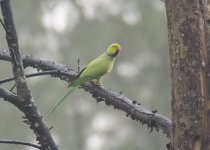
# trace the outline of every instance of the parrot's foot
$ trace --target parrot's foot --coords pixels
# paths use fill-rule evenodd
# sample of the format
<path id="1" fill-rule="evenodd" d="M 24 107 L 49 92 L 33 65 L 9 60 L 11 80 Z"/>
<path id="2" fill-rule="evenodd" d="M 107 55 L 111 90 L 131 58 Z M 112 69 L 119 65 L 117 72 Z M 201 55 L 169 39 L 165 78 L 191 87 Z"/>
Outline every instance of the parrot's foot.
<path id="1" fill-rule="evenodd" d="M 102 82 L 101 84 L 100 80 L 92 80 L 91 82 L 101 87 L 103 87 Z"/>

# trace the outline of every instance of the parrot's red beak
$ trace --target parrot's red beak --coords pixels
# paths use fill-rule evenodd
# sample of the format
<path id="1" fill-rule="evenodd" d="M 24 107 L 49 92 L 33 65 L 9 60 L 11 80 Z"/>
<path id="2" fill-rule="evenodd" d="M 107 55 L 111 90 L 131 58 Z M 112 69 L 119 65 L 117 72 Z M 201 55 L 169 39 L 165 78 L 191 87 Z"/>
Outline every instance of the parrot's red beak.
<path id="1" fill-rule="evenodd" d="M 118 55 L 121 49 L 120 48 L 116 48 L 116 55 Z"/>

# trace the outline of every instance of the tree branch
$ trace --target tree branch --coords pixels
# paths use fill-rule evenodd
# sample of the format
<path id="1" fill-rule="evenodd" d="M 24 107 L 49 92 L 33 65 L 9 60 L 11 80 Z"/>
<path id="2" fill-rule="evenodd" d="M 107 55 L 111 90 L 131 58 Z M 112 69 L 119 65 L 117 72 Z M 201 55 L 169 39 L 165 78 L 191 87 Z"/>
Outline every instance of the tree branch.
<path id="1" fill-rule="evenodd" d="M 163 130 L 163 131 L 169 138 L 171 135 L 171 120 L 166 117 L 162 115 L 157 113 L 153 113 L 135 102 L 124 96 L 123 95 L 96 85 L 91 83 L 86 83 L 81 87 L 84 89 L 92 94 L 92 95 L 98 102 L 103 101 L 104 101 L 106 105 L 110 105 L 117 109 L 124 111 L 130 118 L 141 122 L 142 124 L 146 124 L 152 129 L 154 128 L 158 130 L 159 129 Z M 64 65 L 56 63 L 56 62 L 45 60 L 40 59 L 31 55 L 28 55 L 22 54 L 22 58 L 23 60 L 24 66 L 30 66 L 40 70 L 57 70 L 59 74 L 52 74 L 53 77 L 58 77 L 63 80 L 68 80 L 68 81 L 74 78 L 76 74 L 76 72 Z M 0 49 L 0 59 L 8 61 L 11 61 L 11 57 L 9 55 L 7 50 Z"/>
<path id="2" fill-rule="evenodd" d="M 0 98 L 3 98 L 4 100 L 9 102 L 15 106 L 20 110 L 22 110 L 22 103 L 18 96 L 13 93 L 10 92 L 0 87 Z"/>
<path id="3" fill-rule="evenodd" d="M 39 149 L 41 149 L 41 147 L 37 145 L 31 143 L 19 141 L 9 140 L 0 140 L 0 143 L 9 144 L 15 144 L 22 145 L 29 146 Z"/>
<path id="4" fill-rule="evenodd" d="M 36 139 L 41 146 L 45 149 L 49 148 L 54 150 L 58 150 L 57 146 L 54 141 L 50 133 L 37 108 L 31 95 L 31 93 L 28 87 L 25 79 L 23 63 L 22 60 L 21 55 L 19 50 L 18 39 L 14 23 L 13 18 L 10 2 L 10 0 L 2 0 L 0 1 L 2 14 L 3 15 L 4 25 L 6 32 L 6 38 L 11 58 L 11 61 L 16 84 L 18 99 L 15 99 L 20 101 L 21 105 L 18 105 L 18 108 L 24 113 L 28 123 L 30 127 L 34 132 L 37 138 Z"/>
<path id="5" fill-rule="evenodd" d="M 29 78 L 39 76 L 47 75 L 59 73 L 58 72 L 57 70 L 51 70 L 49 71 L 44 71 L 30 74 L 24 76 L 27 78 Z M 15 78 L 13 77 L 9 78 L 1 80 L 0 79 L 0 84 L 1 84 L 15 80 Z"/>
<path id="6" fill-rule="evenodd" d="M 1 3 L 1 8 L 4 22 L 4 26 L 6 31 L 6 38 L 10 54 L 11 58 L 12 56 L 12 61 L 11 61 L 16 84 L 17 86 L 17 92 L 19 97 L 23 100 L 30 100 L 31 98 L 31 96 L 25 80 L 24 71 L 22 62 L 21 55 L 19 50 L 18 39 L 16 32 L 15 25 L 14 25 L 12 13 L 10 4 L 10 0 L 2 0 Z"/>

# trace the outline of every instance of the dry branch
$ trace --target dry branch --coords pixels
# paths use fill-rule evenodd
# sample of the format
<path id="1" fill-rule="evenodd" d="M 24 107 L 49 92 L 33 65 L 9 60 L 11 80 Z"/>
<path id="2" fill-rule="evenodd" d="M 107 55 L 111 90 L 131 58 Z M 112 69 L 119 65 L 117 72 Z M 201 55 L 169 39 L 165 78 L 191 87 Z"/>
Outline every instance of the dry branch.
<path id="1" fill-rule="evenodd" d="M 14 23 L 13 18 L 10 2 L 10 0 L 2 0 L 1 2 L 0 0 L 1 9 L 4 23 L 4 27 L 6 31 L 6 38 L 11 58 L 12 67 L 15 80 L 16 83 L 17 95 L 15 99 L 12 99 L 14 105 L 24 113 L 27 122 L 30 126 L 30 127 L 34 132 L 36 136 L 36 139 L 43 149 L 51 149 L 56 150 L 58 149 L 50 133 L 48 128 L 42 119 L 42 118 L 37 108 L 31 95 L 31 93 L 28 87 L 25 79 L 24 70 L 23 64 L 20 52 L 19 50 L 18 39 Z M 4 94 L 4 99 L 9 101 L 11 102 L 10 97 L 5 98 Z M 19 104 L 20 105 L 15 105 L 15 104 Z"/>
<path id="2" fill-rule="evenodd" d="M 29 146 L 39 149 L 41 149 L 41 147 L 37 145 L 26 142 L 21 141 L 7 140 L 0 140 L 0 143 L 8 144 L 12 144 L 21 145 Z"/>

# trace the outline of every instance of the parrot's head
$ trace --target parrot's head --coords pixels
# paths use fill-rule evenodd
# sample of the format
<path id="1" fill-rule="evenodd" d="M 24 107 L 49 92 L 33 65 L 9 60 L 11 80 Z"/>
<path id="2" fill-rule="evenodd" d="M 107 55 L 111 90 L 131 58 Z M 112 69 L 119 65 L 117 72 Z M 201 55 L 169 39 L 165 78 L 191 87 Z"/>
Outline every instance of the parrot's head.
<path id="1" fill-rule="evenodd" d="M 106 53 L 108 56 L 115 57 L 118 55 L 121 49 L 121 46 L 119 44 L 115 43 L 113 44 L 111 44 L 107 49 Z"/>

